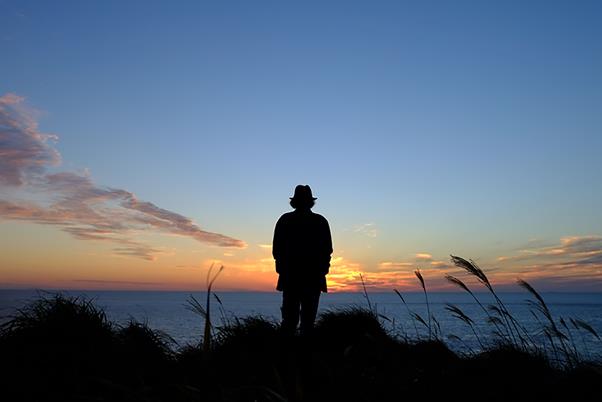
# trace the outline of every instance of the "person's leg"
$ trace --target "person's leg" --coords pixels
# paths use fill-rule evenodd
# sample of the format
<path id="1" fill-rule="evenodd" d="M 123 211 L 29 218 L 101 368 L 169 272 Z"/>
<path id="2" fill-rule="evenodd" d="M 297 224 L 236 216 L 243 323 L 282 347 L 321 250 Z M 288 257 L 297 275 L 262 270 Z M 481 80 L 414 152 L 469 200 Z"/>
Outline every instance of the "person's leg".
<path id="1" fill-rule="evenodd" d="M 321 291 L 318 289 L 312 289 L 303 291 L 301 299 L 301 323 L 300 330 L 302 335 L 306 336 L 310 335 L 313 330 L 315 318 L 316 318 L 319 302 L 320 295 Z"/>
<path id="2" fill-rule="evenodd" d="M 299 321 L 299 311 L 301 302 L 299 292 L 295 290 L 284 290 L 283 295 L 281 311 L 282 317 L 281 330 L 284 335 L 294 335 Z"/>

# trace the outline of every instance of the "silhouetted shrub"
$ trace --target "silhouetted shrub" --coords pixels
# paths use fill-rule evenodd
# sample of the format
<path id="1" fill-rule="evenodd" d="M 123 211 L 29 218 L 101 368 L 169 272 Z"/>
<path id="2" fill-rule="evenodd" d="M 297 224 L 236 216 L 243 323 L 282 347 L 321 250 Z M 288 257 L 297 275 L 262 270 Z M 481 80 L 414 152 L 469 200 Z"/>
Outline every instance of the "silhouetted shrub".
<path id="1" fill-rule="evenodd" d="M 119 342 L 120 353 L 119 360 L 122 361 L 123 367 L 129 373 L 128 377 L 132 380 L 136 380 L 142 384 L 154 384 L 163 380 L 171 375 L 170 369 L 172 365 L 174 354 L 170 346 L 175 343 L 169 336 L 162 332 L 149 328 L 148 324 L 132 321 L 125 326 L 119 329 L 116 335 Z"/>
<path id="2" fill-rule="evenodd" d="M 481 353 L 460 357 L 439 340 L 416 340 L 409 342 L 389 334 L 373 311 L 355 307 L 323 313 L 317 321 L 315 331 L 311 337 L 282 337 L 277 323 L 262 317 L 235 319 L 216 329 L 211 349 L 205 353 L 201 344 L 186 346 L 174 353 L 170 337 L 142 323 L 131 322 L 124 326 L 117 326 L 108 321 L 103 311 L 86 299 L 55 295 L 37 300 L 17 312 L 0 330 L 0 348 L 3 385 L 0 394 L 7 401 L 245 401 L 381 401 L 426 399 L 503 400 L 600 400 L 602 396 L 602 372 L 599 365 L 582 363 L 565 368 L 552 362 L 547 354 L 505 343 L 490 347 Z"/>
<path id="3" fill-rule="evenodd" d="M 83 374 L 90 376 L 100 376 L 106 370 L 111 369 L 116 342 L 112 324 L 107 320 L 103 311 L 95 306 L 90 300 L 66 297 L 58 294 L 39 299 L 17 311 L 10 321 L 3 325 L 0 334 L 0 348 L 7 384 L 19 394 L 33 398 L 37 393 L 60 394 L 66 389 L 75 387 L 77 383 L 76 378 Z"/>
<path id="4" fill-rule="evenodd" d="M 68 400 L 75 395 L 82 398 L 92 392 L 112 400 L 132 398 L 132 387 L 141 387 L 151 384 L 155 385 L 169 380 L 170 366 L 173 354 L 164 335 L 149 328 L 144 324 L 132 322 L 121 328 L 108 321 L 103 310 L 95 306 L 92 300 L 55 294 L 42 297 L 19 310 L 0 328 L 0 353 L 2 357 L 2 377 L 7 385 L 3 391 L 10 397 L 6 400 Z"/>
<path id="5" fill-rule="evenodd" d="M 315 337 L 319 339 L 318 346 L 330 352 L 345 352 L 351 346 L 356 345 L 361 342 L 380 342 L 391 339 L 384 328 L 376 315 L 372 311 L 357 307 L 350 307 L 350 308 L 328 311 L 321 314 L 317 319 L 315 331 Z"/>

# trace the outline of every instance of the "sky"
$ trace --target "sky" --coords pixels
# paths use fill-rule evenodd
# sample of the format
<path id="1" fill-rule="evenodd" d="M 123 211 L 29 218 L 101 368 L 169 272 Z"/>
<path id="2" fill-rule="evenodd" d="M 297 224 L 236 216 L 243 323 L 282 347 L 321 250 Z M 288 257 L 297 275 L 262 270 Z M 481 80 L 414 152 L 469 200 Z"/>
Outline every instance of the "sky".
<path id="1" fill-rule="evenodd" d="M 313 210 L 329 219 L 335 249 L 328 279 L 331 291 L 360 290 L 361 278 L 373 290 L 418 290 L 415 269 L 420 269 L 430 290 L 449 290 L 446 273 L 471 281 L 449 261 L 451 254 L 475 260 L 501 289 L 512 289 L 517 278 L 526 279 L 539 289 L 555 291 L 602 291 L 602 46 L 602 4 L 598 1 L 306 1 L 163 1 L 0 1 L 0 288 L 118 289 L 203 290 L 209 265 L 226 266 L 215 286 L 222 290 L 274 290 L 276 279 L 270 244 L 277 217 L 290 210 L 288 202 L 296 184 L 309 184 L 318 200 Z"/>

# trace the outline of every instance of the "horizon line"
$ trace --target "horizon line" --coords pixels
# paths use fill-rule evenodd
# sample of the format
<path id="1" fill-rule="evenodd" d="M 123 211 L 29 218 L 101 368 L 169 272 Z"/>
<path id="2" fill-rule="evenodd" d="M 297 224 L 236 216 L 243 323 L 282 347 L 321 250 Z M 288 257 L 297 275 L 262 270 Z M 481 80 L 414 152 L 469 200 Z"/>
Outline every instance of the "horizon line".
<path id="1" fill-rule="evenodd" d="M 207 290 L 169 289 L 94 289 L 76 288 L 72 289 L 58 288 L 13 287 L 12 288 L 0 287 L 0 292 L 7 291 L 30 291 L 44 293 L 79 292 L 144 292 L 167 293 L 207 293 Z M 235 289 L 229 289 L 225 290 L 212 290 L 211 293 L 252 293 L 273 294 L 277 295 L 281 293 L 280 291 L 254 290 L 243 289 L 239 290 Z M 547 294 L 556 293 L 602 294 L 602 290 L 592 291 L 594 290 L 543 290 L 537 292 Z M 364 290 L 358 290 L 354 291 L 348 290 L 330 290 L 325 294 L 364 294 Z M 429 294 L 434 293 L 445 294 L 456 293 L 465 294 L 466 292 L 460 289 L 456 290 L 440 290 L 435 289 L 427 291 Z M 517 290 L 500 290 L 495 293 L 505 294 L 514 293 L 523 293 L 529 296 L 528 292 Z M 378 290 L 368 291 L 368 294 L 373 293 L 394 293 L 393 289 L 389 290 Z M 413 293 L 423 294 L 422 290 L 401 291 L 402 294 Z M 480 290 L 471 292 L 477 294 L 491 294 L 486 290 Z"/>

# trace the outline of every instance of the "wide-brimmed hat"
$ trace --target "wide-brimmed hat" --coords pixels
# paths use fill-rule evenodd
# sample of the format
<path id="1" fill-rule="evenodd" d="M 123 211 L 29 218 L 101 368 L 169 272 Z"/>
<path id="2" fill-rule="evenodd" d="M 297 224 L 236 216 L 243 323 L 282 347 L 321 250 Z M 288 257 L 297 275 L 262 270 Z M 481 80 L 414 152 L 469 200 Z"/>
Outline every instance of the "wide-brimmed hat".
<path id="1" fill-rule="evenodd" d="M 316 200 L 317 198 L 312 196 L 312 191 L 309 185 L 297 185 L 295 189 L 293 197 L 290 197 L 291 200 L 310 200 L 308 199 Z"/>

